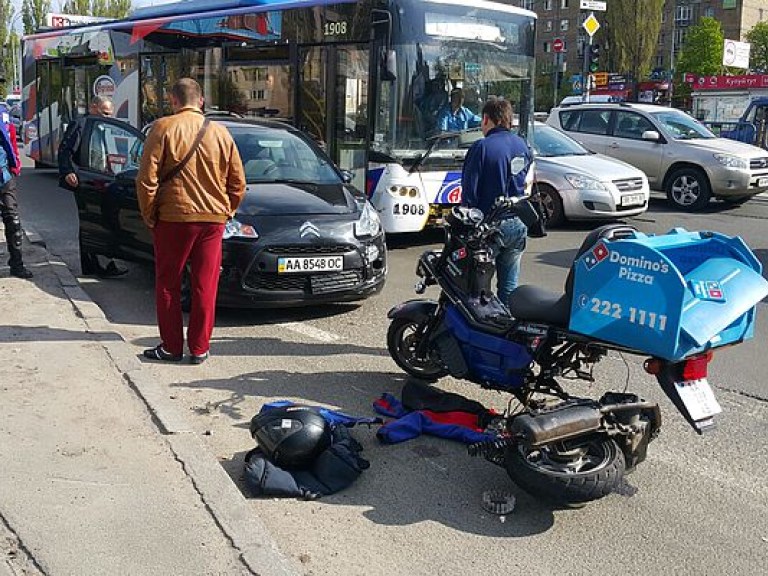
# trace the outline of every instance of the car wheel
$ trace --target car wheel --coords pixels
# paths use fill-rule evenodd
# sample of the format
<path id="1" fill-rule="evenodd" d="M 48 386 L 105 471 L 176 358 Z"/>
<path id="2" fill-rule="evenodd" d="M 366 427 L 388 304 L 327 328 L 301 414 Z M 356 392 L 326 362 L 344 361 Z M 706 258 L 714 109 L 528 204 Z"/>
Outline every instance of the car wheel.
<path id="1" fill-rule="evenodd" d="M 566 221 L 562 200 L 559 194 L 551 187 L 539 185 L 539 191 L 541 195 L 543 208 L 544 208 L 547 220 L 547 225 L 552 227 L 561 225 Z"/>
<path id="2" fill-rule="evenodd" d="M 668 178 L 666 188 L 667 199 L 673 206 L 685 211 L 697 211 L 702 209 L 708 204 L 711 197 L 711 188 L 706 175 L 701 169 L 686 167 L 675 170 Z"/>

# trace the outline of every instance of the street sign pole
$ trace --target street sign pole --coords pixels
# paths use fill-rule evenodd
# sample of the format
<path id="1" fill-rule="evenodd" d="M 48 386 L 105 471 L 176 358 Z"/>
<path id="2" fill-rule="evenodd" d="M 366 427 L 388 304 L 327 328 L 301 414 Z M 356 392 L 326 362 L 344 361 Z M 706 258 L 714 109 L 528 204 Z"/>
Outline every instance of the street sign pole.
<path id="1" fill-rule="evenodd" d="M 559 66 L 559 52 L 554 52 L 553 82 L 553 107 L 558 105 L 558 92 L 557 88 L 558 84 Z"/>
<path id="2" fill-rule="evenodd" d="M 595 17 L 593 12 L 589 12 L 591 14 L 587 17 L 582 25 L 589 37 L 588 43 L 584 50 L 583 59 L 583 80 L 582 101 L 589 102 L 590 91 L 591 87 L 591 82 L 589 65 L 593 43 L 593 37 L 596 31 L 600 28 L 600 24 Z M 585 2 L 583 0 L 581 7 L 584 7 Z M 597 4 L 597 2 L 592 2 L 592 4 Z"/>
<path id="3" fill-rule="evenodd" d="M 582 83 L 582 101 L 588 103 L 589 103 L 591 84 L 589 66 L 589 56 L 591 53 L 591 48 L 593 44 L 593 36 L 589 35 L 588 45 L 586 47 L 584 51 Z"/>

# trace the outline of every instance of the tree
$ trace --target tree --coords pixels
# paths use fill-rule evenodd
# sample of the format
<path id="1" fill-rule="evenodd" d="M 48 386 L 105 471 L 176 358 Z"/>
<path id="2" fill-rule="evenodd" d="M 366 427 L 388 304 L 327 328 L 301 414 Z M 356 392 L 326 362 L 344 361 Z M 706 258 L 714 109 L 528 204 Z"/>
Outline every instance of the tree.
<path id="1" fill-rule="evenodd" d="M 132 4 L 131 0 L 67 0 L 62 7 L 62 11 L 67 14 L 76 15 L 90 15 L 118 19 L 123 18 L 128 15 L 132 8 Z"/>
<path id="2" fill-rule="evenodd" d="M 758 23 L 746 33 L 745 38 L 751 45 L 750 56 L 750 65 L 753 70 L 758 70 L 764 73 L 768 71 L 768 21 L 762 21 Z"/>
<path id="3" fill-rule="evenodd" d="M 682 45 L 681 53 L 675 67 L 680 76 L 685 73 L 689 73 L 701 76 L 707 76 L 719 74 L 723 69 L 724 36 L 719 22 L 712 17 L 702 17 L 698 24 L 689 28 Z"/>
<path id="4" fill-rule="evenodd" d="M 607 5 L 605 16 L 606 25 L 602 38 L 608 41 L 611 60 L 618 71 L 627 74 L 637 82 L 649 73 L 657 48 L 657 41 L 661 28 L 661 18 L 664 0 L 611 0 Z"/>
<path id="5" fill-rule="evenodd" d="M 45 25 L 46 16 L 51 10 L 51 0 L 23 0 L 22 7 L 22 16 L 24 31 L 25 34 L 32 34 Z"/>

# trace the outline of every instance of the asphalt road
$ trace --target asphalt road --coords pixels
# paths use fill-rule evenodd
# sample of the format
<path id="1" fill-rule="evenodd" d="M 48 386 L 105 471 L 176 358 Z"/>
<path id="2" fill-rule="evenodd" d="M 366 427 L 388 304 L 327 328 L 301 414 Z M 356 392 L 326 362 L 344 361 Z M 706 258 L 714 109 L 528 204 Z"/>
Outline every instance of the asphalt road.
<path id="1" fill-rule="evenodd" d="M 576 510 L 553 509 L 519 490 L 499 467 L 467 455 L 463 445 L 425 436 L 392 447 L 378 444 L 374 429 L 359 428 L 354 431 L 372 465 L 350 489 L 319 501 L 249 500 L 249 504 L 273 532 L 284 553 L 298 560 L 309 575 L 397 574 L 502 574 L 520 571 L 529 574 L 737 574 L 762 572 L 768 556 L 768 483 L 766 479 L 768 404 L 766 339 L 768 324 L 764 302 L 759 307 L 755 339 L 717 353 L 708 376 L 724 409 L 715 432 L 700 438 L 686 425 L 652 379 L 641 370 L 642 358 L 611 356 L 597 366 L 595 385 L 576 384 L 570 389 L 598 397 L 606 389 L 628 389 L 661 404 L 664 420 L 662 434 L 650 447 L 648 460 L 629 476 L 621 492 Z M 435 232 L 389 239 L 389 277 L 384 293 L 361 304 L 278 311 L 219 311 L 210 360 L 201 366 L 146 364 L 236 482 L 241 483 L 242 457 L 253 445 L 247 425 L 264 401 L 285 398 L 305 403 L 327 405 L 353 414 L 374 415 L 370 404 L 385 391 L 399 396 L 404 377 L 385 352 L 386 312 L 394 304 L 413 297 L 414 269 L 418 255 L 441 238 Z M 150 269 L 133 264 L 127 277 L 110 280 L 83 279 L 83 286 L 121 335 L 139 351 L 157 342 Z M 19 180 L 22 220 L 35 228 L 53 251 L 77 272 L 76 212 L 71 193 L 58 189 L 54 172 L 27 170 Z M 768 264 L 768 199 L 758 198 L 732 210 L 715 204 L 705 213 L 690 215 L 667 211 L 664 202 L 654 200 L 648 213 L 630 221 L 644 232 L 663 233 L 674 227 L 715 230 L 742 236 L 764 264 Z M 552 231 L 546 239 L 531 241 L 524 257 L 522 281 L 560 290 L 576 249 L 593 225 L 583 224 Z M 491 488 L 509 491 L 517 497 L 516 510 L 502 518 L 485 513 L 480 506 L 483 493 Z M 509 398 L 447 377 L 438 385 L 503 410 Z"/>

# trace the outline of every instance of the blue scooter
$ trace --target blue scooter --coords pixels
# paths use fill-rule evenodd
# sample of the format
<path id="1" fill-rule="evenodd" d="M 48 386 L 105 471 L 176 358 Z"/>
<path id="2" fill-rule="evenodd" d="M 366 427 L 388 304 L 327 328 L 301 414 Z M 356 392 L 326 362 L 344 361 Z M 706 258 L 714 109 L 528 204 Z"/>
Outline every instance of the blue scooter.
<path id="1" fill-rule="evenodd" d="M 649 442 L 658 436 L 661 425 L 660 406 L 627 392 L 608 392 L 597 400 L 570 395 L 557 379 L 593 380 L 592 368 L 612 350 L 645 356 L 644 370 L 653 375 L 691 426 L 700 434 L 714 427 L 714 419 L 721 409 L 707 381 L 707 369 L 714 349 L 752 337 L 756 303 L 768 294 L 768 283 L 762 278 L 759 262 L 741 240 L 710 232 L 689 232 L 679 229 L 662 236 L 647 236 L 624 224 L 609 224 L 591 231 L 578 251 L 561 294 L 531 285 L 518 286 L 506 306 L 495 296 L 491 283 L 495 273 L 494 254 L 502 219 L 531 210 L 524 200 L 500 199 L 486 216 L 476 209 L 454 207 L 446 219 L 443 249 L 425 251 L 418 260 L 416 293 L 423 294 L 430 285 L 440 287 L 438 300 L 414 299 L 389 310 L 388 351 L 396 363 L 409 374 L 431 382 L 448 375 L 512 394 L 518 404 L 507 412 L 497 441 L 470 447 L 470 453 L 479 454 L 504 467 L 516 485 L 539 497 L 564 503 L 581 503 L 600 498 L 616 490 L 625 474 L 645 459 Z"/>

